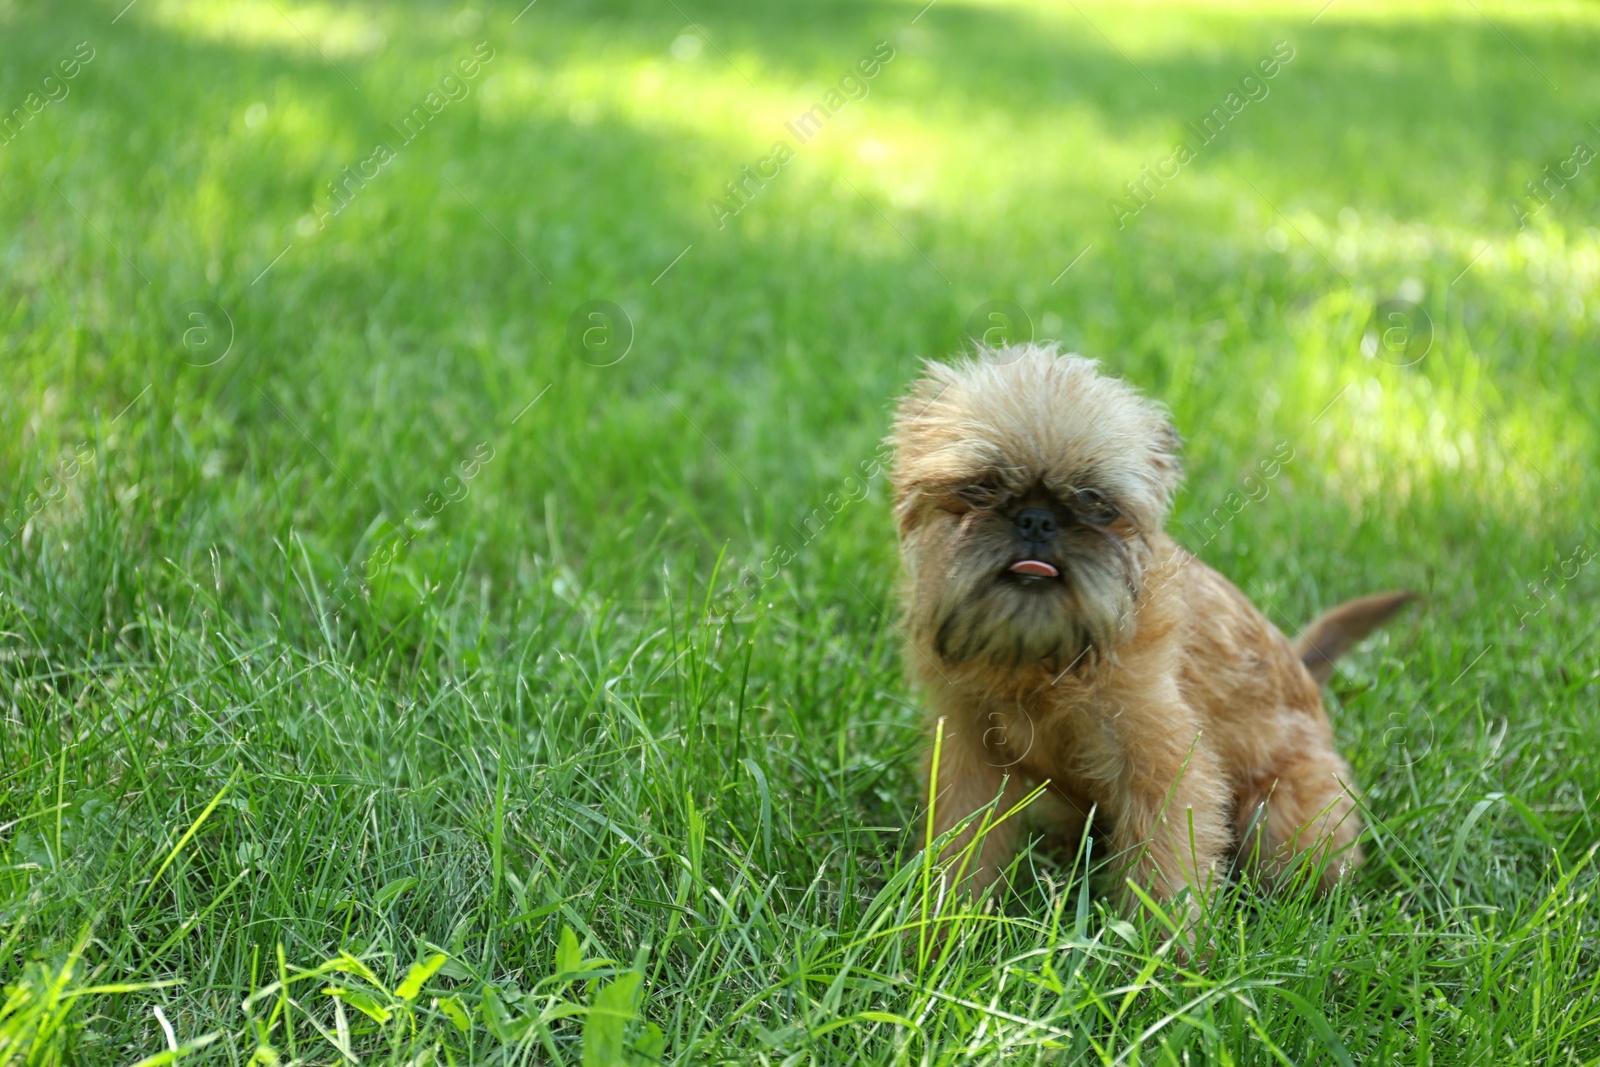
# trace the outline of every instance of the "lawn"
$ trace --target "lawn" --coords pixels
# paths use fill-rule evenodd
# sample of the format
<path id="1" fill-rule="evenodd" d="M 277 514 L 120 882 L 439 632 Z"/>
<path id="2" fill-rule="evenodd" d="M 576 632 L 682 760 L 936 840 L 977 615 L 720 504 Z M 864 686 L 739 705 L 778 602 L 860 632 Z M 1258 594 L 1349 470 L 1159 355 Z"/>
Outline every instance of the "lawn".
<path id="1" fill-rule="evenodd" d="M 1600 1061 L 1600 619 L 1600 431 L 1600 7 L 1575 0 L 1129 0 L 829 0 L 809 5 L 702 0 L 522 0 L 490 6 L 288 0 L 0 0 L 0 1059 L 7 1063 L 1594 1064 Z M 897 567 L 880 450 L 893 400 L 919 367 L 982 336 L 1057 338 L 1166 402 L 1185 437 L 1188 475 L 1173 526 L 1288 631 L 1345 597 L 1406 586 L 1426 599 L 1342 665 L 1328 701 L 1365 799 L 1369 864 L 1328 899 L 1234 888 L 1215 908 L 1215 951 L 1201 968 L 1175 957 L 1159 918 L 1117 919 L 1076 856 L 1041 846 L 1019 859 L 1013 893 L 928 952 L 918 699 L 905 682 L 893 604 Z"/>

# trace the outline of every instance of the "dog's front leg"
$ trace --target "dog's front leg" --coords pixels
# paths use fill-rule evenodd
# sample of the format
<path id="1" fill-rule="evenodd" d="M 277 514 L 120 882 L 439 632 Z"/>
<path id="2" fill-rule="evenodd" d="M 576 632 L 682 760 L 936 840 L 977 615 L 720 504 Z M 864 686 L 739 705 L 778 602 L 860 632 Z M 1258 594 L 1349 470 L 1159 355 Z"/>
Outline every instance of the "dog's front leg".
<path id="1" fill-rule="evenodd" d="M 1189 891 L 1181 918 L 1189 928 L 1201 917 L 1202 905 L 1219 885 L 1231 833 L 1227 816 L 1230 793 L 1222 779 L 1217 759 L 1198 734 L 1192 734 L 1192 744 L 1181 746 L 1175 743 L 1181 735 L 1166 734 L 1167 744 L 1146 742 L 1129 753 L 1119 784 L 1119 803 L 1114 813 L 1113 846 L 1125 859 L 1127 877 L 1162 905 Z M 1124 893 L 1124 907 L 1130 913 L 1137 910 L 1139 899 L 1130 886 Z"/>
<path id="2" fill-rule="evenodd" d="M 983 732 L 969 719 L 952 716 L 940 720 L 936 744 L 937 762 L 931 752 L 926 779 L 930 788 L 930 815 L 933 838 L 937 839 L 970 818 L 970 822 L 942 849 L 939 858 L 946 866 L 944 878 L 947 891 L 959 888 L 977 894 L 991 886 L 1015 850 L 1018 818 L 1000 819 L 1025 795 L 1020 780 L 996 764 L 997 757 L 985 748 Z"/>

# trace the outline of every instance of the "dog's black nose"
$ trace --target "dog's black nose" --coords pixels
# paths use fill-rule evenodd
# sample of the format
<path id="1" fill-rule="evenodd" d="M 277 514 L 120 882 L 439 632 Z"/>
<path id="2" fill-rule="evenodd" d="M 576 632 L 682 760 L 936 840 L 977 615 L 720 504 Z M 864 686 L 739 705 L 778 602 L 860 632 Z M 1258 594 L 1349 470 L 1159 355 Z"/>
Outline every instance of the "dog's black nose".
<path id="1" fill-rule="evenodd" d="M 1028 507 L 1019 512 L 1014 518 L 1014 523 L 1018 533 L 1025 540 L 1032 543 L 1041 543 L 1053 537 L 1057 531 L 1056 517 L 1049 511 L 1038 507 Z"/>

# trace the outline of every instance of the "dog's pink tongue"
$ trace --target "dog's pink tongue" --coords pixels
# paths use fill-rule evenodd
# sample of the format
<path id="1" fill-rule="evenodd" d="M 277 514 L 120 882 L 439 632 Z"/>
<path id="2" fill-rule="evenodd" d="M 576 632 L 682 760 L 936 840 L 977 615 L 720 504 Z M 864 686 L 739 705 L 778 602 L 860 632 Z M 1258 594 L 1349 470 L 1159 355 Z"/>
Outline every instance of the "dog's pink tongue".
<path id="1" fill-rule="evenodd" d="M 1009 569 L 1011 572 L 1030 576 L 1051 578 L 1058 577 L 1059 573 L 1055 567 L 1045 562 L 1034 560 L 1022 560 L 1011 565 Z"/>

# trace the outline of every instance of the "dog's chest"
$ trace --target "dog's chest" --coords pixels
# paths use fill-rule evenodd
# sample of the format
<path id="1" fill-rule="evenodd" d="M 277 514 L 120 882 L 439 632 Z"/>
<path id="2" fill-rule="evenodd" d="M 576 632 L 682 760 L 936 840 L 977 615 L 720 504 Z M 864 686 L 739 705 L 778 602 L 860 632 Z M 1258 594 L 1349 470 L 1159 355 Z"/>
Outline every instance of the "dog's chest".
<path id="1" fill-rule="evenodd" d="M 1037 780 L 1051 779 L 1058 787 L 1085 794 L 1097 792 L 1093 784 L 1114 780 L 1120 771 L 1120 752 L 1111 720 L 1089 701 L 1041 700 L 1013 700 L 986 708 L 980 727 L 982 731 L 982 744 L 993 766 Z"/>

